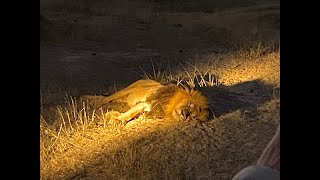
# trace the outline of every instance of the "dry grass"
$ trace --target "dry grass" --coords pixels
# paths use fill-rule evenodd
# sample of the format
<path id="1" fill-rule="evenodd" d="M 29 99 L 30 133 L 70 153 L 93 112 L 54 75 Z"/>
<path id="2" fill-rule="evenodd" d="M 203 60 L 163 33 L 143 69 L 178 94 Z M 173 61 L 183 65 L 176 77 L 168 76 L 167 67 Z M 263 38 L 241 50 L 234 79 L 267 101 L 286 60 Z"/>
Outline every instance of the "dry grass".
<path id="1" fill-rule="evenodd" d="M 231 86 L 243 82 L 258 80 L 260 80 L 264 83 L 275 86 L 280 82 L 280 51 L 272 45 L 263 45 L 260 43 L 252 45 L 251 47 L 245 49 L 243 48 L 235 52 L 216 56 L 208 55 L 201 58 L 196 58 L 192 62 L 188 62 L 184 65 L 178 61 L 178 66 L 174 68 L 167 64 L 165 70 L 162 70 L 160 62 L 156 66 L 152 60 L 151 62 L 151 73 L 146 72 L 143 68 L 139 67 L 143 73 L 142 79 L 153 79 L 162 82 L 177 82 L 177 85 L 183 81 L 186 81 L 191 87 L 212 87 L 222 85 Z"/>
<path id="2" fill-rule="evenodd" d="M 136 50 L 137 42 L 147 49 L 160 49 L 167 53 L 182 49 L 183 53 L 169 56 L 170 61 L 178 56 L 177 61 L 166 62 L 164 57 L 151 61 L 149 57 L 131 62 L 130 56 L 124 55 L 129 61 L 123 64 L 114 62 L 121 59 L 116 59 L 110 63 L 99 64 L 91 56 L 87 56 L 94 65 L 78 62 L 78 66 L 94 68 L 81 70 L 82 76 L 64 68 L 72 64 L 57 66 L 55 61 L 43 61 L 40 107 L 41 111 L 40 126 L 40 170 L 41 179 L 210 179 L 228 180 L 243 167 L 254 163 L 272 136 L 280 122 L 280 85 L 280 53 L 276 43 L 278 31 L 274 25 L 276 11 L 269 6 L 240 9 L 236 8 L 231 12 L 222 10 L 231 6 L 228 1 L 214 3 L 204 0 L 202 5 L 196 5 L 191 1 L 187 1 L 182 6 L 181 1 L 155 1 L 149 2 L 140 0 L 134 1 L 123 0 L 119 1 L 98 0 L 86 5 L 87 0 L 64 1 L 66 0 L 54 1 L 54 8 L 42 8 L 43 15 L 52 23 L 50 28 L 55 34 L 50 33 L 50 39 L 59 42 L 74 40 L 93 40 L 101 42 L 115 38 L 112 45 L 124 51 Z M 142 77 L 164 82 L 174 81 L 178 83 L 185 81 L 190 85 L 209 92 L 208 99 L 214 104 L 213 111 L 218 114 L 205 124 L 189 124 L 184 122 L 139 118 L 124 126 L 116 124 L 113 119 L 117 112 L 104 112 L 100 109 L 94 110 L 79 102 L 76 96 L 88 91 L 98 93 L 112 93 L 127 85 L 129 80 L 124 79 L 115 83 L 116 76 L 104 76 L 105 67 L 111 71 L 110 66 L 114 63 L 116 67 L 130 66 L 132 71 L 142 71 Z M 99 78 L 100 69 L 104 70 L 101 76 L 103 81 L 109 80 L 109 88 L 102 85 L 88 85 L 88 79 L 81 84 L 83 76 Z M 70 80 L 64 72 L 70 73 L 74 79 Z M 194 46 L 204 52 L 193 51 Z M 254 1 L 241 2 L 243 6 Z M 251 40 L 264 43 L 251 44 Z M 210 14 L 210 9 L 219 12 Z M 91 89 L 77 89 L 87 86 Z M 149 55 L 146 49 L 144 56 Z M 256 11 L 263 12 L 257 15 Z M 212 6 L 219 7 L 215 10 Z"/>
<path id="3" fill-rule="evenodd" d="M 57 118 L 54 125 L 48 125 L 42 117 L 40 129 L 41 139 L 40 145 L 41 149 L 41 179 L 171 179 L 196 178 L 219 179 L 230 179 L 237 171 L 255 160 L 274 132 L 279 122 L 279 101 L 277 97 L 255 109 L 240 110 L 232 112 L 216 118 L 205 124 L 195 124 L 191 125 L 184 122 L 167 122 L 157 119 L 147 119 L 141 118 L 133 121 L 124 127 L 113 123 L 112 118 L 112 112 L 89 111 L 85 104 L 78 104 L 76 100 L 72 98 L 66 99 L 67 105 L 57 107 Z M 175 74 L 173 73 L 171 78 L 175 77 L 199 83 L 202 81 L 194 81 L 193 74 L 199 74 L 204 77 L 203 71 L 219 75 L 219 82 L 226 86 L 256 79 L 260 79 L 267 84 L 279 84 L 279 52 L 262 50 L 260 45 L 250 50 L 232 55 L 221 57 L 215 67 L 200 63 L 183 68 Z M 156 68 L 154 66 L 154 76 L 159 77 L 156 72 Z M 162 76 L 166 79 L 170 79 L 170 76 Z"/>
<path id="4" fill-rule="evenodd" d="M 275 49 L 271 45 L 265 46 L 260 45 L 262 44 L 258 44 L 258 45 L 246 51 L 240 51 L 233 55 L 229 56 L 227 61 L 216 61 L 219 67 L 219 71 L 217 73 L 220 78 L 221 83 L 228 85 L 232 85 L 237 84 L 242 82 L 251 81 L 258 79 L 267 84 L 274 85 L 278 84 L 280 81 L 280 54 L 279 49 Z"/>
<path id="5" fill-rule="evenodd" d="M 97 126 L 93 128 L 79 128 L 79 130 L 67 132 L 61 124 L 58 131 L 54 133 L 43 127 L 42 130 L 47 132 L 47 136 L 40 138 L 45 142 L 41 142 L 41 179 L 72 179 L 77 177 L 85 179 L 181 179 L 184 177 L 188 177 L 192 179 L 203 177 L 211 179 L 230 179 L 235 172 L 254 161 L 258 157 L 259 153 L 266 144 L 279 122 L 279 112 L 275 101 L 271 101 L 258 110 L 265 115 L 258 115 L 253 118 L 249 118 L 241 112 L 235 112 L 230 114 L 216 119 L 202 126 L 192 127 L 187 124 L 175 122 L 163 122 L 155 120 L 138 120 L 130 126 L 126 128 Z M 52 138 L 50 143 L 48 136 Z"/>

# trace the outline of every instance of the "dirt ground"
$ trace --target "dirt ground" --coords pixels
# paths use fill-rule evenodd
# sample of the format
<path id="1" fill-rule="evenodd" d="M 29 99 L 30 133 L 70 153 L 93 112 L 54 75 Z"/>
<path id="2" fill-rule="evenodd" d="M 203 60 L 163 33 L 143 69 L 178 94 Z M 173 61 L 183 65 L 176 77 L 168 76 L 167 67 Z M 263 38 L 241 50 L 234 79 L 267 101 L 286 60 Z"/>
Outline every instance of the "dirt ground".
<path id="1" fill-rule="evenodd" d="M 161 63 L 164 69 L 167 63 L 177 67 L 175 61 L 184 62 L 193 61 L 204 56 L 228 53 L 239 47 L 255 42 L 267 42 L 279 45 L 280 27 L 279 5 L 272 3 L 234 9 L 215 13 L 194 12 L 190 13 L 179 12 L 175 13 L 165 12 L 152 18 L 153 13 L 144 12 L 148 15 L 139 15 L 117 14 L 106 16 L 85 16 L 80 13 L 66 13 L 49 10 L 42 10 L 43 14 L 55 25 L 51 27 L 55 32 L 53 36 L 55 40 L 40 44 L 40 66 L 41 88 L 46 89 L 69 88 L 69 94 L 76 89 L 80 92 L 75 92 L 69 95 L 78 95 L 84 93 L 95 93 L 102 89 L 107 89 L 115 83 L 121 88 L 140 78 L 142 73 L 140 66 L 147 71 L 151 70 L 151 61 Z"/>
<path id="2" fill-rule="evenodd" d="M 280 35 L 280 23 L 279 2 L 275 1 L 243 7 L 237 7 L 209 12 L 174 12 L 159 10 L 153 6 L 141 3 L 134 7 L 129 3 L 125 12 L 120 11 L 119 5 L 105 13 L 98 0 L 96 4 L 91 6 L 89 15 L 77 11 L 67 12 L 63 10 L 43 7 L 40 12 L 51 22 L 46 25 L 46 40 L 40 42 L 40 86 L 42 115 L 49 123 L 56 118 L 49 113 L 55 107 L 64 103 L 66 95 L 77 97 L 86 94 L 109 94 L 122 88 L 143 77 L 143 71 L 152 74 L 152 62 L 163 71 L 167 70 L 168 63 L 172 69 L 179 68 L 181 64 L 208 62 L 241 50 L 245 51 L 250 44 L 258 42 L 278 46 Z M 278 96 L 274 96 L 276 86 L 280 83 L 279 62 L 274 60 L 273 53 L 269 62 L 267 54 L 260 57 L 267 59 L 265 63 L 258 62 L 259 66 L 252 74 L 246 72 L 247 62 L 230 62 L 222 57 L 223 63 L 233 67 L 228 69 L 241 75 L 237 76 L 221 76 L 221 86 L 207 87 L 201 89 L 214 109 L 214 117 L 206 124 L 196 127 L 174 122 L 136 120 L 114 132 L 96 132 L 100 136 L 92 136 L 68 150 L 50 162 L 41 171 L 42 179 L 113 179 L 231 179 L 234 174 L 242 168 L 255 162 L 275 131 L 280 122 L 280 101 Z M 66 157 L 74 158 L 71 164 Z M 57 166 L 51 164 L 59 164 L 59 168 L 53 169 Z M 268 65 L 269 69 L 261 69 Z M 144 9 L 138 12 L 136 8 Z M 126 158 L 131 156 L 131 162 Z M 89 148 L 86 144 L 93 144 Z M 279 57 L 279 52 L 274 56 Z M 224 71 L 223 75 L 230 71 Z"/>

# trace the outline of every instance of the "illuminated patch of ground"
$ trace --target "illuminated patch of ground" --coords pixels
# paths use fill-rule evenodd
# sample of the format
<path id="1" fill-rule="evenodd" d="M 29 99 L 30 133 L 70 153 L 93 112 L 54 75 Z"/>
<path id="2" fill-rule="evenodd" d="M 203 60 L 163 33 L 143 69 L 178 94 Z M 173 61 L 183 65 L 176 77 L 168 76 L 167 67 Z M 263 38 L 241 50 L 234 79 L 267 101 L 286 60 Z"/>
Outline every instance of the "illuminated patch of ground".
<path id="1" fill-rule="evenodd" d="M 41 173 L 43 179 L 59 178 L 64 179 L 72 178 L 91 179 L 118 179 L 125 178 L 142 179 L 197 178 L 229 179 L 241 168 L 254 162 L 275 131 L 279 123 L 280 101 L 277 97 L 272 96 L 273 90 L 272 85 L 279 83 L 279 71 L 277 70 L 278 54 L 272 53 L 244 63 L 237 68 L 245 67 L 243 72 L 238 72 L 236 68 L 224 69 L 224 79 L 231 78 L 229 82 L 238 82 L 238 84 L 226 86 L 203 88 L 210 100 L 216 114 L 216 118 L 202 125 L 198 124 L 188 124 L 184 122 L 165 121 L 157 119 L 138 119 L 130 122 L 124 127 L 110 124 L 108 119 L 90 119 L 90 113 L 80 120 L 86 125 L 80 124 L 78 129 L 70 130 L 69 126 L 63 126 L 64 123 L 68 124 L 67 118 L 52 138 L 51 142 L 41 143 L 49 145 L 42 151 L 47 153 L 47 157 L 42 160 Z M 269 67 L 268 71 L 257 71 L 259 67 Z M 53 151 L 44 150 L 53 144 Z M 261 81 L 251 81 L 249 80 L 261 79 Z M 249 78 L 244 78 L 249 74 Z M 59 139 L 54 144 L 55 139 Z M 266 86 L 268 81 L 270 85 Z"/>
<path id="2" fill-rule="evenodd" d="M 98 42 L 88 42 L 57 44 L 50 44 L 40 47 L 41 67 L 41 108 L 40 145 L 41 179 L 210 179 L 228 180 L 242 168 L 255 162 L 258 157 L 271 138 L 280 122 L 280 88 L 280 52 L 276 49 L 268 48 L 264 45 L 232 51 L 231 48 L 249 40 L 267 41 L 273 43 L 278 41 L 278 7 L 269 5 L 214 13 L 168 13 L 155 16 L 151 24 L 148 18 L 138 21 L 136 16 L 127 17 L 122 15 L 104 16 L 100 14 L 91 18 L 75 13 L 64 16 L 61 12 L 48 11 L 44 13 L 53 23 L 60 22 L 59 26 L 64 27 L 69 38 L 76 40 L 94 39 Z M 198 70 L 202 73 L 209 72 L 218 76 L 218 86 L 200 88 L 213 106 L 214 115 L 209 122 L 201 124 L 140 118 L 130 122 L 125 126 L 114 124 L 111 112 L 108 117 L 102 117 L 98 109 L 94 115 L 88 111 L 86 106 L 73 99 L 64 100 L 65 94 L 71 95 L 112 93 L 140 78 L 140 70 L 138 66 L 152 74 L 154 73 L 145 69 L 146 66 L 151 66 L 150 59 L 160 62 L 176 59 L 182 63 L 172 64 L 172 77 L 189 78 Z M 69 26 L 64 26 L 64 22 L 70 22 Z M 164 78 L 169 79 L 170 75 L 166 74 Z"/>

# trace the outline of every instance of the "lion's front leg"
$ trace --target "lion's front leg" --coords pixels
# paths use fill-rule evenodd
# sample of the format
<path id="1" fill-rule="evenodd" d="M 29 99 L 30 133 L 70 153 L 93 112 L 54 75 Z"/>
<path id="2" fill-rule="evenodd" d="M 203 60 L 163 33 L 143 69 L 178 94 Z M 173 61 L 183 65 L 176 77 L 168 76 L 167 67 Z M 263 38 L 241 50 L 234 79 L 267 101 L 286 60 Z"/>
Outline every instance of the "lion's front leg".
<path id="1" fill-rule="evenodd" d="M 134 106 L 124 113 L 123 113 L 116 118 L 118 120 L 119 120 L 124 124 L 128 123 L 128 122 L 134 118 L 138 117 L 141 114 L 146 111 L 150 111 L 151 107 L 150 109 L 150 104 L 149 104 L 145 102 L 141 102 L 143 103 L 138 103 L 138 104 Z"/>

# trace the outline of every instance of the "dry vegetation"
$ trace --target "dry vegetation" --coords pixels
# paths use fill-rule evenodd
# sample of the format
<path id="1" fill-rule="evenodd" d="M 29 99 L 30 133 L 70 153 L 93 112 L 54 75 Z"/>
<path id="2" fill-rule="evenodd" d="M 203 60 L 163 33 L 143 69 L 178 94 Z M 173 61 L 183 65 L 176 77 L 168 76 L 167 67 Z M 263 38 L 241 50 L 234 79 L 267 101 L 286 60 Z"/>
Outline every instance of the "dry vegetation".
<path id="1" fill-rule="evenodd" d="M 272 136 L 280 122 L 280 54 L 278 44 L 278 13 L 277 4 L 269 4 L 255 5 L 254 0 L 234 6 L 218 1 L 203 1 L 202 6 L 191 0 L 182 5 L 180 1 L 105 1 L 101 0 L 91 1 L 71 1 L 67 4 L 62 0 L 54 3 L 44 1 L 42 12 L 46 20 L 42 22 L 44 39 L 41 43 L 42 53 L 49 49 L 51 54 L 41 54 L 40 151 L 40 170 L 41 179 L 209 179 L 228 180 L 243 167 L 254 163 Z M 209 122 L 201 124 L 190 124 L 178 121 L 166 121 L 159 119 L 146 119 L 142 117 L 130 122 L 125 126 L 115 124 L 112 120 L 115 112 L 90 111 L 86 104 L 79 103 L 78 98 L 80 94 L 95 93 L 111 93 L 124 87 L 139 78 L 151 78 L 160 81 L 186 81 L 191 85 L 197 86 L 208 98 L 213 107 L 214 115 Z M 72 50 L 79 52 L 76 57 L 85 62 L 75 61 L 59 62 L 66 59 L 67 55 L 54 56 L 57 48 L 70 49 L 70 42 L 76 42 L 85 47 L 73 47 Z M 87 51 L 97 53 L 94 57 L 86 55 Z M 113 43 L 111 47 L 102 41 Z M 87 46 L 94 41 L 97 45 Z M 179 24 L 183 27 L 171 27 Z M 121 78 L 119 72 L 125 73 Z M 240 6 L 254 5 L 249 7 Z"/>

